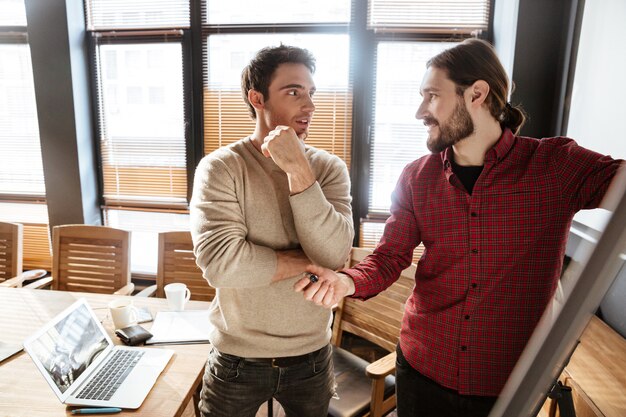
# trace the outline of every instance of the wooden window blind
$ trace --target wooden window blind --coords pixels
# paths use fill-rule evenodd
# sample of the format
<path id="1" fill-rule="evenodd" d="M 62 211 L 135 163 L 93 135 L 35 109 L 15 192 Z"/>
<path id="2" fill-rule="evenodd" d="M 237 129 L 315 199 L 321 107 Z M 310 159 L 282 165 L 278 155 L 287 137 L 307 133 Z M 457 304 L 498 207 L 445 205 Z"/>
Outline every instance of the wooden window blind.
<path id="1" fill-rule="evenodd" d="M 347 35 L 315 34 L 256 34 L 252 35 L 238 34 L 236 35 L 213 35 L 208 38 L 205 56 L 208 62 L 206 70 L 206 86 L 204 92 L 204 131 L 205 135 L 204 150 L 205 154 L 245 137 L 253 132 L 255 123 L 251 118 L 239 87 L 241 71 L 257 50 L 266 46 L 277 45 L 281 43 L 303 47 L 312 52 L 316 59 L 316 71 L 313 76 L 317 89 L 313 100 L 316 108 L 306 144 L 326 150 L 342 158 L 349 167 L 351 150 L 352 110 L 352 93 L 349 81 L 349 39 Z"/>
<path id="2" fill-rule="evenodd" d="M 85 8 L 88 30 L 148 29 L 163 28 L 188 28 L 190 23 L 190 11 L 189 0 L 85 0 Z"/>
<path id="3" fill-rule="evenodd" d="M 207 11 L 205 21 L 211 25 L 242 25 L 261 24 L 269 26 L 280 24 L 314 24 L 346 23 L 350 21 L 351 7 L 351 0 L 266 0 L 262 1 L 254 0 L 205 0 Z"/>
<path id="4" fill-rule="evenodd" d="M 370 0 L 368 11 L 368 28 L 380 32 L 401 32 L 451 34 L 468 34 L 486 30 L 489 23 L 490 1 L 481 0 Z"/>
<path id="5" fill-rule="evenodd" d="M 47 207 L 44 202 L 37 203 L 33 202 L 0 201 L 0 220 L 4 221 L 20 223 L 24 224 L 23 253 L 23 270 L 43 268 L 51 272 L 51 247 L 48 220 Z"/>
<path id="6" fill-rule="evenodd" d="M 98 91 L 101 156 L 105 206 L 162 206 L 185 205 L 187 189 L 185 125 L 183 91 L 182 47 L 180 42 L 142 42 L 137 40 L 133 43 L 101 43 L 98 39 L 96 68 L 98 77 Z"/>
<path id="7" fill-rule="evenodd" d="M 352 112 L 351 93 L 343 91 L 319 91 L 315 93 L 314 101 L 316 108 L 309 135 L 306 140 L 306 144 L 325 150 L 338 156 L 344 160 L 349 167 L 350 163 L 350 136 L 352 121 Z M 249 135 L 254 131 L 254 122 L 250 117 L 247 107 L 244 103 L 240 91 L 212 90 L 205 90 L 205 154 L 236 141 Z"/>

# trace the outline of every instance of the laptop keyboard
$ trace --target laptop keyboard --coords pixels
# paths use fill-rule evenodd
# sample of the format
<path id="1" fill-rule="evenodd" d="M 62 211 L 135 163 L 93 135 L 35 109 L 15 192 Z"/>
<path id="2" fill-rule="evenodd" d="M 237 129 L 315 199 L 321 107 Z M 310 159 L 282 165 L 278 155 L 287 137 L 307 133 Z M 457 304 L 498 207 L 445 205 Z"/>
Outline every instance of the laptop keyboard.
<path id="1" fill-rule="evenodd" d="M 116 350 L 106 363 L 79 393 L 76 398 L 95 400 L 109 400 L 114 394 L 144 353 L 143 351 L 125 350 Z"/>

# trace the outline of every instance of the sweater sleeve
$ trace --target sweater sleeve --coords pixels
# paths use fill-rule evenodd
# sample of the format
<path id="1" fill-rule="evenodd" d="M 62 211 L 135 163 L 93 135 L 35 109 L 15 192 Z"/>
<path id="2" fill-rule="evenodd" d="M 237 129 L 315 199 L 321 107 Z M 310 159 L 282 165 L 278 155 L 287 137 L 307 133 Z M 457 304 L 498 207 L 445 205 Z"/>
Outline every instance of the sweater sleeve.
<path id="1" fill-rule="evenodd" d="M 318 155 L 312 158 L 312 165 L 318 181 L 306 190 L 289 198 L 293 213 L 296 231 L 302 249 L 313 263 L 332 269 L 337 269 L 343 266 L 349 254 L 354 234 L 351 206 L 350 181 L 346 165 L 336 156 L 323 153 L 328 159 L 322 164 Z"/>
<path id="2" fill-rule="evenodd" d="M 190 213 L 191 231 L 194 244 L 194 251 L 197 263 L 210 285 L 217 288 L 232 288 L 257 287 L 269 285 L 276 268 L 276 256 L 273 249 L 250 242 L 246 239 L 247 231 L 243 212 L 236 195 L 236 182 L 223 161 L 207 155 L 201 162 L 196 170 L 192 197 L 190 205 Z"/>

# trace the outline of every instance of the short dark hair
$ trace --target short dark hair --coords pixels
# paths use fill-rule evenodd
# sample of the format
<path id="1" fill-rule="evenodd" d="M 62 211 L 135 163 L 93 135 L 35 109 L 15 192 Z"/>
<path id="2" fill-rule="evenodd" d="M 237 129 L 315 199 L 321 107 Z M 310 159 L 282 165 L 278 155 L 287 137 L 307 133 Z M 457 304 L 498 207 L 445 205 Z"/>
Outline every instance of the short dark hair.
<path id="1" fill-rule="evenodd" d="M 244 69 L 241 76 L 241 87 L 244 100 L 248 106 L 252 118 L 256 119 L 255 109 L 248 100 L 248 94 L 249 90 L 253 89 L 260 92 L 266 100 L 269 98 L 269 86 L 275 71 L 280 64 L 289 63 L 304 64 L 313 74 L 315 71 L 315 59 L 311 53 L 305 49 L 281 44 L 280 46 L 274 47 L 267 47 L 258 51 L 255 56 Z"/>
<path id="2" fill-rule="evenodd" d="M 449 79 L 455 83 L 457 88 L 457 94 L 462 95 L 464 91 L 476 81 L 483 80 L 488 83 L 490 90 L 485 102 L 492 116 L 498 120 L 503 128 L 510 128 L 514 134 L 518 133 L 527 118 L 520 106 L 512 106 L 508 103 L 509 79 L 492 45 L 483 40 L 472 38 L 464 41 L 459 44 L 436 55 L 427 62 L 427 67 L 432 66 L 446 71 Z"/>

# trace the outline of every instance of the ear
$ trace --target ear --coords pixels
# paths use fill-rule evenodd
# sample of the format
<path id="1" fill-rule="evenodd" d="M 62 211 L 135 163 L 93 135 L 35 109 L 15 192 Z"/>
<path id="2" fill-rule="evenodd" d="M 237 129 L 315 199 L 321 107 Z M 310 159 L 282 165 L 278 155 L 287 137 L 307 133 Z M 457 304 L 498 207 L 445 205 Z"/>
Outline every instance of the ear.
<path id="1" fill-rule="evenodd" d="M 468 89 L 470 95 L 471 105 L 476 107 L 480 107 L 485 101 L 489 93 L 490 89 L 489 85 L 486 81 L 482 80 L 478 80 L 472 84 Z"/>
<path id="2" fill-rule="evenodd" d="M 260 110 L 264 108 L 264 99 L 263 94 L 256 90 L 252 89 L 251 88 L 248 92 L 248 99 L 251 104 L 256 110 Z"/>

